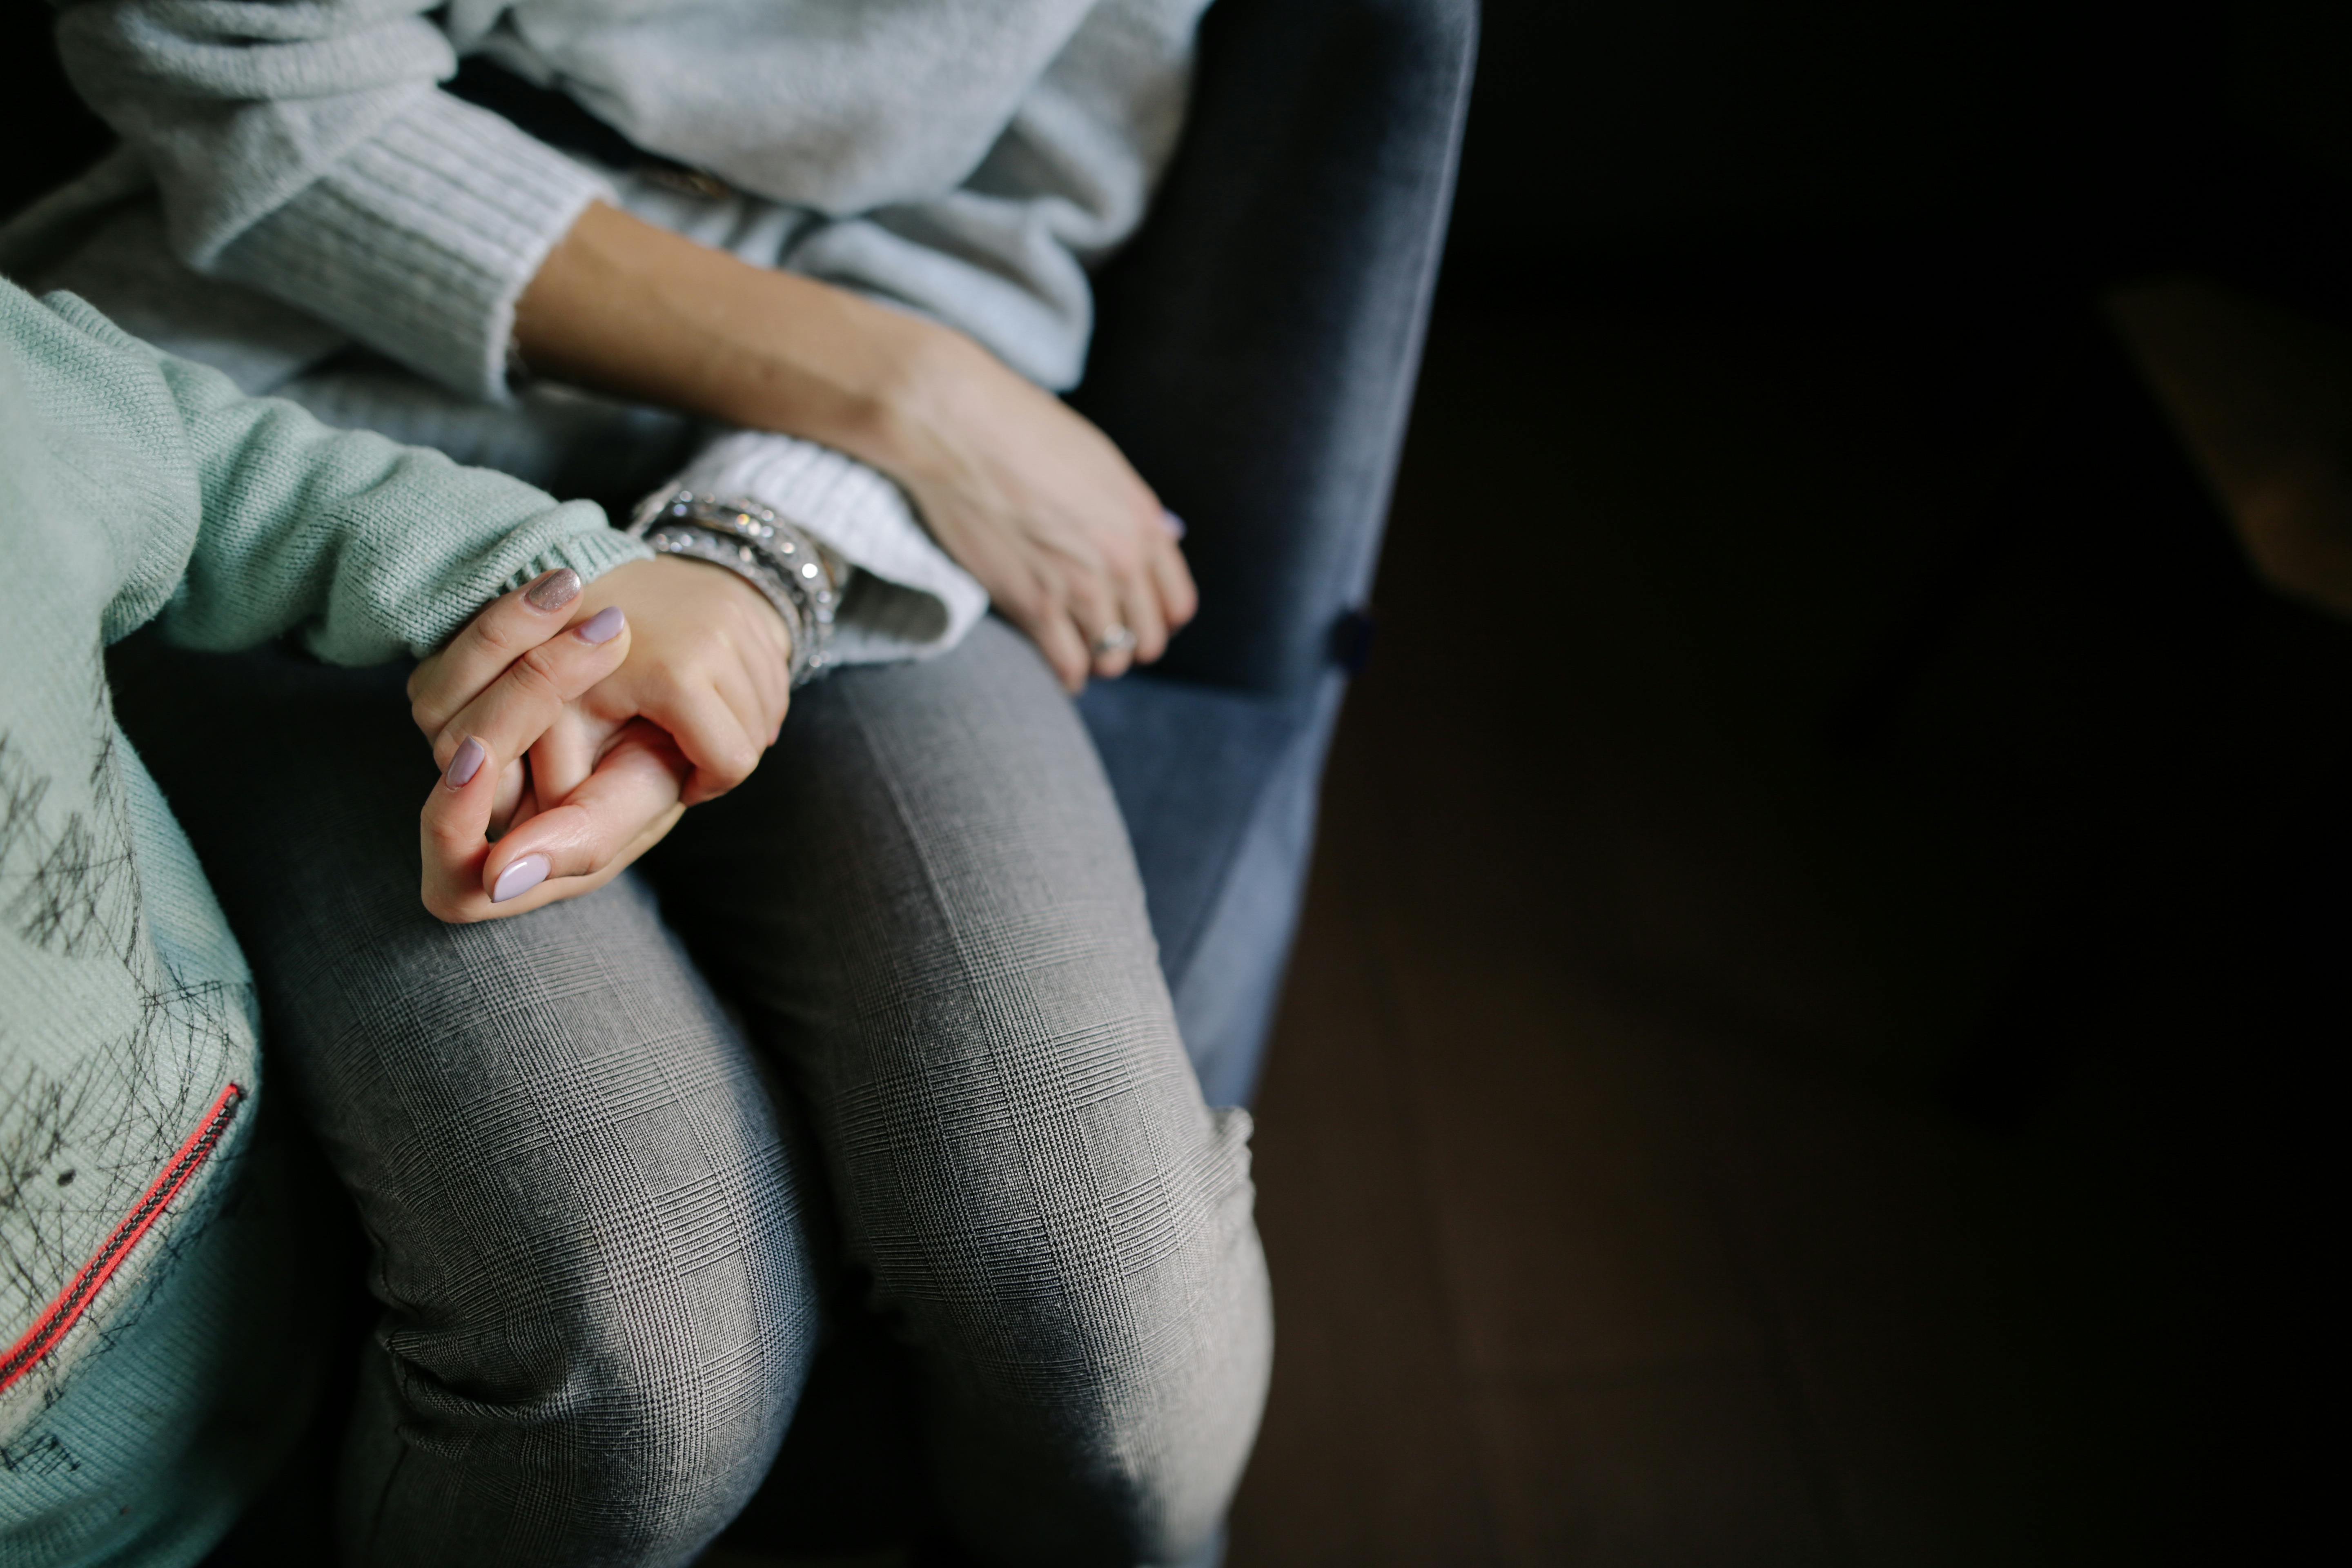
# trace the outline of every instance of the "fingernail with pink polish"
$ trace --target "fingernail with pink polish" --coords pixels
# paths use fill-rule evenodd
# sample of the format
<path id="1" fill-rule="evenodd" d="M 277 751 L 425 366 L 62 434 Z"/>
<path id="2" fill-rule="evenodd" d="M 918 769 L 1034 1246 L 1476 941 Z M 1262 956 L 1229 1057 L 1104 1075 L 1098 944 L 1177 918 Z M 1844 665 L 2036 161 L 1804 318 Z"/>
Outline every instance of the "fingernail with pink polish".
<path id="1" fill-rule="evenodd" d="M 1171 537 L 1180 541 L 1185 537 L 1188 531 L 1185 522 L 1171 510 L 1163 508 L 1162 516 L 1163 525 Z"/>
<path id="2" fill-rule="evenodd" d="M 583 641 L 595 646 L 609 641 L 619 634 L 625 624 L 625 617 L 622 609 L 615 605 L 600 611 L 575 629 L 574 635 Z"/>
<path id="3" fill-rule="evenodd" d="M 534 609 L 544 613 L 564 608 L 579 596 L 583 587 L 582 580 L 576 571 L 567 567 L 546 574 L 529 586 L 524 593 L 524 600 Z"/>
<path id="4" fill-rule="evenodd" d="M 551 868 L 550 858 L 542 854 L 531 854 L 518 859 L 499 875 L 492 887 L 490 896 L 493 903 L 505 902 L 531 889 L 546 879 Z"/>
<path id="5" fill-rule="evenodd" d="M 476 775 L 487 756 L 486 749 L 477 739 L 468 738 L 457 748 L 446 770 L 444 783 L 451 790 L 461 789 Z"/>

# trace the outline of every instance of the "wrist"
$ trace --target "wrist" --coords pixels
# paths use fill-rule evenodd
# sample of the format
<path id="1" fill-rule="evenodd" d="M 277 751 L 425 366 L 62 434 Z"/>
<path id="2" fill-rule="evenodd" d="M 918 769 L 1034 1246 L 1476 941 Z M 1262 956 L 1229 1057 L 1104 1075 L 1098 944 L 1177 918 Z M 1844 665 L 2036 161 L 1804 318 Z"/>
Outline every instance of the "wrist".
<path id="1" fill-rule="evenodd" d="M 514 327 L 520 358 L 536 371 L 749 427 L 790 433 L 834 447 L 898 478 L 921 479 L 952 468 L 952 451 L 939 433 L 953 424 L 943 403 L 971 377 L 986 353 L 959 332 L 820 281 L 751 264 L 599 203 L 591 206 L 548 258 L 518 304 Z"/>
<path id="2" fill-rule="evenodd" d="M 786 660 L 790 684 L 796 686 L 814 678 L 829 666 L 828 645 L 840 600 L 841 563 L 797 525 L 752 499 L 715 499 L 674 487 L 650 494 L 640 504 L 628 531 L 664 557 L 677 557 L 719 567 L 758 594 L 781 620 L 787 635 Z"/>
<path id="3" fill-rule="evenodd" d="M 745 427 L 780 431 L 818 442 L 895 476 L 921 472 L 936 444 L 930 404 L 941 374 L 963 339 L 946 329 L 814 280 L 772 272 L 758 275 L 769 306 L 755 314 L 756 328 L 732 339 L 738 360 L 723 378 L 730 390 L 728 419 Z"/>
<path id="4" fill-rule="evenodd" d="M 546 259 L 517 304 L 514 332 L 520 359 L 533 371 L 749 426 L 783 430 L 835 446 L 887 425 L 880 405 L 898 379 L 902 318 L 825 284 L 756 266 L 600 203 L 591 205 Z"/>

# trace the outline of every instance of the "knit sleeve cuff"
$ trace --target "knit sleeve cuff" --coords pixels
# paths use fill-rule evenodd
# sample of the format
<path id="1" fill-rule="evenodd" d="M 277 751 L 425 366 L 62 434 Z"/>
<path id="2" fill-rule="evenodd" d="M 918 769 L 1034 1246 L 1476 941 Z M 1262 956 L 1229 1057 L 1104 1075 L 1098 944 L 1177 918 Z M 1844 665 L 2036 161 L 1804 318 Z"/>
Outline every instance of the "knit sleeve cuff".
<path id="1" fill-rule="evenodd" d="M 583 582 L 593 582 L 614 567 L 633 562 L 654 559 L 654 552 L 640 540 L 611 528 L 597 528 L 551 542 L 509 575 L 502 591 L 512 591 L 551 571 L 568 566 L 576 571 Z"/>
<path id="2" fill-rule="evenodd" d="M 496 402 L 508 398 L 509 351 L 515 303 L 546 257 L 591 201 L 612 195 L 602 179 L 493 114 L 435 90 L 427 93 L 285 205 L 247 230 L 222 254 L 214 270 L 322 318 L 397 361 L 464 395 Z"/>
<path id="3" fill-rule="evenodd" d="M 795 437 L 770 432 L 737 431 L 712 443 L 678 476 L 677 482 L 701 496 L 757 500 L 806 530 L 856 568 L 836 619 L 829 653 L 836 664 L 887 662 L 931 657 L 953 647 L 988 610 L 988 592 L 932 541 L 903 491 L 887 478 L 843 453 Z"/>
<path id="4" fill-rule="evenodd" d="M 477 554 L 452 564 L 432 592 L 372 607 L 393 640 L 418 658 L 437 650 L 492 600 L 560 567 L 570 567 L 589 583 L 619 565 L 653 557 L 653 552 L 639 540 L 605 526 L 602 510 L 589 503 L 572 502 L 555 507 L 520 525 Z M 328 663 L 362 664 L 381 660 L 385 651 L 371 642 L 355 643 L 332 612 L 310 637 L 311 650 Z"/>

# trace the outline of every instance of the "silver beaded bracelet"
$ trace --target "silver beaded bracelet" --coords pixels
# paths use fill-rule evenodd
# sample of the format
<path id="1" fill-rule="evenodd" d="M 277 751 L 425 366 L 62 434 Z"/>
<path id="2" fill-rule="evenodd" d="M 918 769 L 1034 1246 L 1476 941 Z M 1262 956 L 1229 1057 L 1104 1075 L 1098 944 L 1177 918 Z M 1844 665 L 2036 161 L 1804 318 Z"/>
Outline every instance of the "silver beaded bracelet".
<path id="1" fill-rule="evenodd" d="M 788 624 L 792 643 L 790 679 L 795 688 L 820 675 L 830 665 L 829 647 L 845 567 L 805 531 L 754 500 L 702 497 L 680 487 L 655 492 L 639 504 L 627 531 L 658 552 L 705 561 L 735 573 L 761 591 Z"/>

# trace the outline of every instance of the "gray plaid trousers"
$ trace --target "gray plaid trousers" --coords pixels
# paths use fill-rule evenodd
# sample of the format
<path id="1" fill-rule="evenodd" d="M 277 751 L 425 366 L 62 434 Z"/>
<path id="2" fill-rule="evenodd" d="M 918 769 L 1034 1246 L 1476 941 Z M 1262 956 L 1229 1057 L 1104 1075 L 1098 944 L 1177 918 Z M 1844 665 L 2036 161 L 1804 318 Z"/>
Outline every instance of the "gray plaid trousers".
<path id="1" fill-rule="evenodd" d="M 819 1333 L 820 1279 L 845 1261 L 919 1369 L 932 1489 L 963 1545 L 986 1560 L 1027 1563 L 1170 1563 L 1198 1550 L 1223 1512 L 1256 1429 L 1272 1350 L 1267 1279 L 1251 1215 L 1244 1113 L 1207 1109 L 1178 1038 L 1122 825 L 1082 726 L 1026 642 L 991 621 L 951 654 L 920 664 L 845 669 L 798 694 L 781 744 L 733 795 L 697 809 L 640 869 L 597 894 L 504 922 L 445 928 L 418 905 L 414 816 L 433 774 L 393 679 L 264 657 L 135 656 L 118 666 L 126 722 L 193 836 L 262 982 L 270 1058 L 354 1198 L 373 1246 L 372 1289 L 384 1306 L 341 1471 L 346 1557 L 362 1564 L 667 1564 L 690 1561 L 761 1484 L 793 1413 Z"/>

